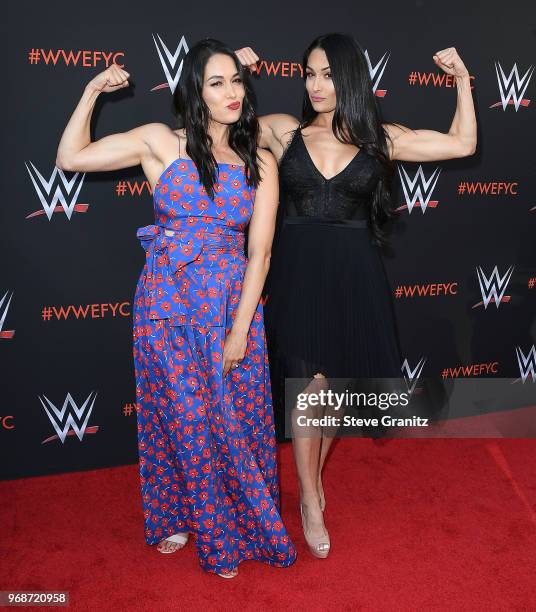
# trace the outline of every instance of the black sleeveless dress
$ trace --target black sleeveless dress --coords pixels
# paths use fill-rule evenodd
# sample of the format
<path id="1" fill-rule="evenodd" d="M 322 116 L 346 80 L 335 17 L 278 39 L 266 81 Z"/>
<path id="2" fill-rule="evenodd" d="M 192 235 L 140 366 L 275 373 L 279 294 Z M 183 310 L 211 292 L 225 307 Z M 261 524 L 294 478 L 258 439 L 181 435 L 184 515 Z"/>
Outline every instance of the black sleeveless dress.
<path id="1" fill-rule="evenodd" d="M 280 162 L 280 202 L 264 308 L 276 424 L 280 438 L 284 421 L 284 378 L 308 378 L 319 372 L 330 378 L 344 378 L 401 377 L 401 359 L 390 290 L 379 249 L 373 242 L 367 223 L 369 205 L 379 177 L 379 162 L 362 148 L 342 171 L 331 179 L 325 179 L 313 163 L 298 127 Z"/>

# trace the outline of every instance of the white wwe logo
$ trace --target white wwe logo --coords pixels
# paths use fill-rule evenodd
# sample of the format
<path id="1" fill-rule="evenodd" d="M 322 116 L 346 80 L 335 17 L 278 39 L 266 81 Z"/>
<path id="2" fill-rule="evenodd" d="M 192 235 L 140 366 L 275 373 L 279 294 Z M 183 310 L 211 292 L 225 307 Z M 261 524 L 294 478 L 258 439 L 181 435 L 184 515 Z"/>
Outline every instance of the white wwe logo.
<path id="1" fill-rule="evenodd" d="M 382 77 L 391 53 L 386 52 L 381 58 L 375 66 L 373 67 L 369 57 L 368 50 L 365 50 L 364 54 L 367 62 L 370 75 L 373 85 L 373 92 L 380 97 L 385 97 L 386 90 L 377 90 L 380 81 Z"/>
<path id="2" fill-rule="evenodd" d="M 174 94 L 176 88 L 182 72 L 184 57 L 181 60 L 177 68 L 176 64 L 183 50 L 185 56 L 189 50 L 184 34 L 182 37 L 173 55 L 157 33 L 153 38 L 161 64 L 165 74 L 171 93 Z M 165 87 L 165 84 L 154 87 L 151 91 Z"/>
<path id="3" fill-rule="evenodd" d="M 497 308 L 499 307 L 514 269 L 512 265 L 501 278 L 499 274 L 497 265 L 495 266 L 489 278 L 485 275 L 482 268 L 477 266 L 476 268 L 481 292 L 483 300 L 484 308 L 487 309 L 487 307 L 491 301 L 495 302 Z M 508 299 L 503 300 L 506 301 L 510 300 L 508 295 Z"/>
<path id="4" fill-rule="evenodd" d="M 498 60 L 495 64 L 501 99 L 501 102 L 493 105 L 490 108 L 498 107 L 501 103 L 504 112 L 509 104 L 513 104 L 517 113 L 520 105 L 528 106 L 530 100 L 524 99 L 523 97 L 527 88 L 534 70 L 534 66 L 530 66 L 522 77 L 520 77 L 516 62 L 509 75 L 506 76 Z"/>
<path id="5" fill-rule="evenodd" d="M 533 383 L 536 382 L 536 348 L 533 344 L 526 356 L 523 352 L 520 347 L 516 347 L 516 353 L 517 359 L 522 381 L 524 384 L 530 374 Z"/>
<path id="6" fill-rule="evenodd" d="M 410 395 L 414 392 L 415 387 L 419 379 L 426 361 L 426 357 L 422 357 L 412 371 L 410 367 L 407 358 L 404 361 L 402 365 L 401 370 L 404 374 L 404 378 Z"/>
<path id="7" fill-rule="evenodd" d="M 7 290 L 6 292 L 0 301 L 0 339 L 11 339 L 14 335 L 14 330 L 3 330 L 3 325 L 4 325 L 8 310 L 13 296 L 13 292 L 12 291 L 4 308 L 4 303 L 7 297 L 9 292 Z"/>
<path id="8" fill-rule="evenodd" d="M 421 164 L 419 167 L 413 179 L 411 179 L 402 165 L 398 165 L 398 170 L 409 215 L 416 204 L 420 204 L 423 215 L 429 205 L 434 208 L 437 204 L 437 201 L 430 201 L 442 168 L 437 167 L 427 180 L 425 176 Z M 401 207 L 397 210 L 400 210 L 405 207 Z"/>
<path id="9" fill-rule="evenodd" d="M 40 401 L 48 416 L 60 440 L 63 443 L 68 434 L 70 427 L 74 432 L 81 442 L 82 441 L 95 401 L 97 393 L 92 392 L 79 409 L 69 392 L 68 392 L 63 405 L 60 410 L 47 398 L 43 394 L 43 399 L 38 396 Z M 57 437 L 55 436 L 44 441 L 46 442 Z"/>
<path id="10" fill-rule="evenodd" d="M 72 178 L 68 180 L 62 170 L 55 167 L 48 182 L 33 164 L 29 161 L 29 165 L 25 164 L 43 209 L 30 214 L 25 218 L 30 218 L 44 213 L 50 221 L 54 212 L 64 211 L 70 221 L 73 212 L 87 212 L 88 204 L 77 204 L 77 199 L 82 187 L 85 175 L 84 173 L 78 181 L 79 172 L 75 173 Z M 66 194 L 62 193 L 62 187 Z M 60 180 L 56 180 L 58 175 Z"/>

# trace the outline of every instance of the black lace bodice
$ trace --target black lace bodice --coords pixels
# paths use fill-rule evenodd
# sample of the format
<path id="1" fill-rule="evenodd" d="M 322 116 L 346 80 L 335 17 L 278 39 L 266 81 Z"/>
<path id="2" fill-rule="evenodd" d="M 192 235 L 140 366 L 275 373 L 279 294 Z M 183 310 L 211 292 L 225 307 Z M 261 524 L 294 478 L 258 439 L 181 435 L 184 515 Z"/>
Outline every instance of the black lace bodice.
<path id="1" fill-rule="evenodd" d="M 320 217 L 341 220 L 368 220 L 370 201 L 380 175 L 380 166 L 376 159 L 362 149 L 341 172 L 330 179 L 325 179 L 314 164 L 306 148 L 300 128 L 298 128 L 281 160 L 279 169 L 280 183 L 280 211 L 283 217 L 301 216 L 306 217 Z"/>

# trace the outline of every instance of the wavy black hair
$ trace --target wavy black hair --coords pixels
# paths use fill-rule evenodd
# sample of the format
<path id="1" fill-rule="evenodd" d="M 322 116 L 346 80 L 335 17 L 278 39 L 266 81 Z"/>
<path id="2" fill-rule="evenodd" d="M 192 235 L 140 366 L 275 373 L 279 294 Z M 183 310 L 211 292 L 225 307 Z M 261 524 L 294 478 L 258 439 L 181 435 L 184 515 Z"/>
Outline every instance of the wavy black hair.
<path id="1" fill-rule="evenodd" d="M 315 49 L 325 50 L 336 94 L 336 106 L 332 123 L 333 133 L 340 142 L 363 148 L 379 162 L 382 171 L 373 196 L 369 212 L 369 225 L 375 241 L 379 246 L 386 243 L 385 233 L 382 228 L 393 215 L 392 187 L 395 165 L 390 159 L 387 143 L 387 135 L 382 125 L 381 112 L 375 96 L 365 55 L 360 45 L 352 36 L 341 33 L 330 33 L 316 38 L 306 50 L 303 57 L 304 81 L 306 77 L 306 68 L 310 54 Z M 305 91 L 302 110 L 302 128 L 310 125 L 317 115 L 311 104 L 307 91 Z"/>
<path id="2" fill-rule="evenodd" d="M 190 49 L 185 58 L 178 84 L 173 96 L 173 110 L 176 117 L 176 128 L 185 128 L 187 141 L 186 152 L 196 165 L 200 179 L 210 198 L 214 198 L 214 185 L 217 181 L 217 163 L 212 152 L 212 140 L 208 132 L 210 112 L 202 96 L 205 68 L 208 61 L 214 54 L 223 54 L 232 58 L 245 89 L 241 115 L 238 121 L 229 126 L 229 145 L 245 164 L 246 184 L 257 187 L 260 180 L 260 176 L 257 153 L 257 141 L 259 128 L 255 110 L 256 101 L 247 70 L 243 67 L 232 50 L 220 41 L 208 38 L 198 42 Z"/>

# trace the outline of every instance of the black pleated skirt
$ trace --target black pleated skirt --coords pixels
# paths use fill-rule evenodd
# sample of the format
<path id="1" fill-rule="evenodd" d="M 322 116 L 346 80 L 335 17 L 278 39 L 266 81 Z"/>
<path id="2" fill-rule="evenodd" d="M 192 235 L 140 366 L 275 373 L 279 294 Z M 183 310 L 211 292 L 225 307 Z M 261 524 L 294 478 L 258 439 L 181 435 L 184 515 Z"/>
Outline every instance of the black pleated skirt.
<path id="1" fill-rule="evenodd" d="M 329 378 L 401 378 L 401 357 L 390 289 L 379 249 L 373 242 L 365 221 L 336 222 L 307 217 L 289 217 L 284 220 L 272 252 L 272 260 L 266 287 L 267 297 L 264 308 L 275 416 L 279 437 L 283 437 L 285 378 L 309 378 L 318 372 Z"/>

